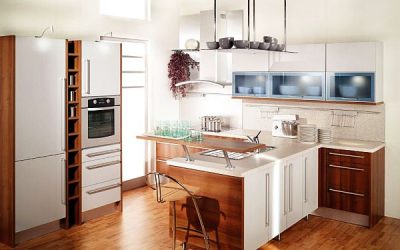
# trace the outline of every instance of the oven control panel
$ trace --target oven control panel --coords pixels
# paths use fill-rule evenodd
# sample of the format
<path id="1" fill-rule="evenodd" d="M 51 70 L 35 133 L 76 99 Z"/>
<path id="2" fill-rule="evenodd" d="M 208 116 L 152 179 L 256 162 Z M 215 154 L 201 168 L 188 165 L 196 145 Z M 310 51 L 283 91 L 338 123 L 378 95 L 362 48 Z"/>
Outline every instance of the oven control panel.
<path id="1" fill-rule="evenodd" d="M 93 98 L 88 100 L 88 106 L 89 108 L 106 107 L 110 107 L 115 106 L 115 98 Z"/>

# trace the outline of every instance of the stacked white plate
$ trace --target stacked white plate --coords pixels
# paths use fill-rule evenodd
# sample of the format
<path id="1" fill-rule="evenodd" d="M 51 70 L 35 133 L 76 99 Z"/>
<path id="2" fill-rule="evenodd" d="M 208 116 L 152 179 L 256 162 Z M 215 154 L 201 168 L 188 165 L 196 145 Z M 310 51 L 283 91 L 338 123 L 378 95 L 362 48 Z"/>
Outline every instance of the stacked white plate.
<path id="1" fill-rule="evenodd" d="M 318 138 L 320 143 L 328 144 L 332 142 L 333 138 L 332 137 L 332 133 L 330 129 L 328 128 L 321 128 L 319 129 L 318 130 Z"/>
<path id="2" fill-rule="evenodd" d="M 317 129 L 316 125 L 312 124 L 306 124 L 302 125 L 299 125 L 298 128 L 298 140 L 303 143 L 316 143 L 318 140 Z"/>

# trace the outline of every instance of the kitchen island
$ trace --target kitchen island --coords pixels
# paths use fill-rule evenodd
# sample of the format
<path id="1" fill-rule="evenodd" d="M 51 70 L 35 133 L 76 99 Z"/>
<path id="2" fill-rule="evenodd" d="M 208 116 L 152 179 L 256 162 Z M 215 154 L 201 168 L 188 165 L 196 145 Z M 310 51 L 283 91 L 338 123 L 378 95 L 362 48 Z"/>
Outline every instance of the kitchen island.
<path id="1" fill-rule="evenodd" d="M 318 149 L 328 145 L 314 144 L 303 144 L 294 140 L 272 137 L 270 133 L 264 131 L 260 138 L 260 142 L 276 148 L 271 151 L 255 154 L 241 160 L 232 160 L 233 168 L 226 168 L 226 163 L 224 159 L 202 155 L 200 152 L 207 149 L 203 146 L 188 148 L 194 161 L 188 161 L 179 146 L 161 141 L 157 142 L 157 171 L 165 173 L 188 185 L 200 187 L 196 195 L 203 197 L 199 201 L 201 211 L 211 240 L 217 242 L 220 249 L 255 249 L 261 246 L 318 208 Z M 361 150 L 365 152 L 372 152 L 383 148 L 385 144 L 372 142 L 353 142 L 337 141 L 329 146 L 333 148 L 337 147 Z M 177 220 L 178 225 L 197 227 L 197 223 L 193 216 L 193 211 L 190 203 L 183 201 L 178 203 Z M 221 142 L 235 140 L 243 140 L 248 135 L 255 134 L 257 131 L 235 130 L 216 134 Z M 202 238 L 188 237 L 189 244 L 203 246 Z M 185 232 L 178 232 L 178 240 L 185 240 Z M 212 248 L 216 248 L 216 244 L 211 243 Z"/>

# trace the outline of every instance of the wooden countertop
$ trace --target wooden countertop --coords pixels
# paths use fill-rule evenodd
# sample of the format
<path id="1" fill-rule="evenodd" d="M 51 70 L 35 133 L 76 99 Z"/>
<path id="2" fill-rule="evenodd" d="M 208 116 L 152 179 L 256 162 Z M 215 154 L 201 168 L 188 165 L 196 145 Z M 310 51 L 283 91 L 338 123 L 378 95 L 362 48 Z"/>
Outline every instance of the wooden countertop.
<path id="1" fill-rule="evenodd" d="M 155 136 L 147 135 L 142 135 L 135 137 L 139 139 L 161 142 L 164 143 L 168 143 L 181 145 L 185 145 L 191 147 L 203 148 L 212 149 L 217 149 L 224 150 L 228 152 L 232 152 L 243 153 L 255 151 L 255 150 L 264 148 L 267 146 L 264 144 L 257 144 L 253 143 L 226 139 L 221 138 L 215 139 L 217 138 L 204 137 L 203 141 L 188 141 L 171 139 L 163 138 Z"/>

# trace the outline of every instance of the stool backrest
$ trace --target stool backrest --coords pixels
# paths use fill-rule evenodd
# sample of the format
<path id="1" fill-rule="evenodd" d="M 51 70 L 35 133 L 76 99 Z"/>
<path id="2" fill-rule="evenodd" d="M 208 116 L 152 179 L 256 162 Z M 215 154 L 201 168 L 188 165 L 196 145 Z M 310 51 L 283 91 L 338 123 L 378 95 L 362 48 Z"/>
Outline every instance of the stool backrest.
<path id="1" fill-rule="evenodd" d="M 151 172 L 153 173 L 148 173 L 146 176 L 146 182 L 149 187 L 156 191 L 156 198 L 158 203 L 162 203 L 166 202 L 162 199 L 162 192 L 163 186 L 169 183 L 175 183 L 183 190 L 187 192 L 190 197 L 192 197 L 192 194 L 187 188 L 174 178 L 168 175 L 161 173 L 155 172 Z"/>

